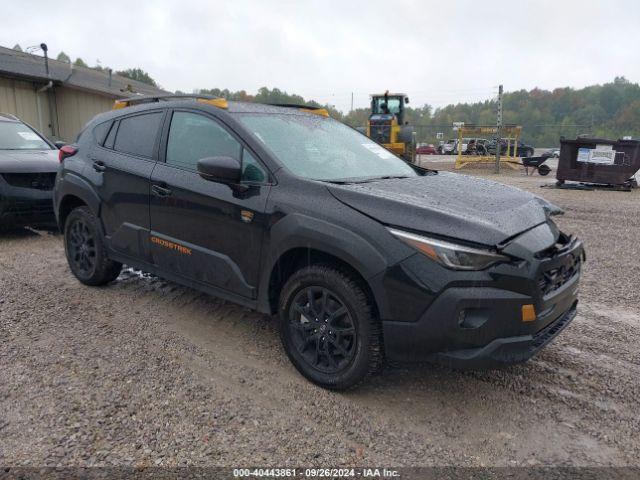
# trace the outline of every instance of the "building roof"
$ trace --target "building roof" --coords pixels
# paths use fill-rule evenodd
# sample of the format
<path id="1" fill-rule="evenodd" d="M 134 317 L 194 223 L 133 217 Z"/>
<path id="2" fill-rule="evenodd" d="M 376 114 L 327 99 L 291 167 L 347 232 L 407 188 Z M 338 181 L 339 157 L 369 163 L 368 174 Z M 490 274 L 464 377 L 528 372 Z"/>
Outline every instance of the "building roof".
<path id="1" fill-rule="evenodd" d="M 0 46 L 0 76 L 9 76 L 46 82 L 50 79 L 55 83 L 64 85 L 74 88 L 95 92 L 116 98 L 128 97 L 135 94 L 156 95 L 168 92 L 144 83 L 121 76 L 114 73 L 110 76 L 107 70 L 97 70 L 85 67 L 81 67 L 65 62 L 49 59 L 49 68 L 50 76 L 47 78 L 44 57 L 18 51 Z"/>

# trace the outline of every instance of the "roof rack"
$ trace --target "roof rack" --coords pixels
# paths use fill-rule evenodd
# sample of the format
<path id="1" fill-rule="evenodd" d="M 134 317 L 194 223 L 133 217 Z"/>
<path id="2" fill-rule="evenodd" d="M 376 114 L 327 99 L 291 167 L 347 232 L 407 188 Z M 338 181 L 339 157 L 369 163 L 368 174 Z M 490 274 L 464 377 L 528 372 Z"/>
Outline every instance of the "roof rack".
<path id="1" fill-rule="evenodd" d="M 209 95 L 199 94 L 164 94 L 162 95 L 140 95 L 117 100 L 114 103 L 113 109 L 119 109 L 131 106 L 149 103 L 156 103 L 162 101 L 167 101 L 183 99 L 193 99 L 199 102 L 211 105 L 219 108 L 228 109 L 228 103 L 226 99 Z"/>
<path id="2" fill-rule="evenodd" d="M 0 116 L 13 120 L 20 121 L 20 120 L 16 115 L 9 113 L 0 112 Z"/>
<path id="3" fill-rule="evenodd" d="M 329 117 L 329 113 L 327 109 L 323 107 L 318 107 L 309 105 L 299 104 L 284 104 L 272 103 L 268 105 L 286 108 L 294 108 L 325 117 Z"/>

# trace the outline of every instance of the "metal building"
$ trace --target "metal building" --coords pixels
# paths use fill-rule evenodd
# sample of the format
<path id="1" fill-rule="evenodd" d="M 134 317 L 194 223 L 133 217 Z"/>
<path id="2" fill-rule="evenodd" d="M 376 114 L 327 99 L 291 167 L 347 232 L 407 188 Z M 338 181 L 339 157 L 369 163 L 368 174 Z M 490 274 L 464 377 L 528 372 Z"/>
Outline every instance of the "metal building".
<path id="1" fill-rule="evenodd" d="M 0 47 L 0 112 L 12 113 L 33 126 L 53 140 L 73 141 L 86 122 L 98 113 L 112 109 L 114 99 L 140 94 L 161 94 L 167 92 L 149 85 L 114 74 L 106 70 L 100 71 L 50 59 L 48 61 L 49 75 L 47 75 L 44 57 Z"/>

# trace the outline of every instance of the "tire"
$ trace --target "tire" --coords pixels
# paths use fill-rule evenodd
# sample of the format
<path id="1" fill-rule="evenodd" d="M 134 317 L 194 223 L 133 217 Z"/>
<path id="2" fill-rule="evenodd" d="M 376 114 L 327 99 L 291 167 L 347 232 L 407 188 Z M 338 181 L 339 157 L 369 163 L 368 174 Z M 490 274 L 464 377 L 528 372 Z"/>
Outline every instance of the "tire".
<path id="1" fill-rule="evenodd" d="M 310 381 L 324 388 L 334 390 L 344 390 L 355 387 L 368 377 L 381 369 L 383 358 L 383 350 L 381 326 L 371 302 L 364 290 L 353 277 L 327 265 L 313 265 L 297 271 L 288 280 L 281 291 L 279 303 L 279 319 L 281 340 L 288 357 L 299 372 Z"/>
<path id="2" fill-rule="evenodd" d="M 69 266 L 73 274 L 81 283 L 91 286 L 104 285 L 116 279 L 122 269 L 122 264 L 108 259 L 98 220 L 88 207 L 82 206 L 74 209 L 67 217 L 64 228 L 64 238 L 65 252 Z"/>
<path id="3" fill-rule="evenodd" d="M 551 168 L 548 166 L 544 164 L 543 164 L 538 167 L 538 171 L 539 175 L 544 176 L 548 175 L 551 172 Z"/>

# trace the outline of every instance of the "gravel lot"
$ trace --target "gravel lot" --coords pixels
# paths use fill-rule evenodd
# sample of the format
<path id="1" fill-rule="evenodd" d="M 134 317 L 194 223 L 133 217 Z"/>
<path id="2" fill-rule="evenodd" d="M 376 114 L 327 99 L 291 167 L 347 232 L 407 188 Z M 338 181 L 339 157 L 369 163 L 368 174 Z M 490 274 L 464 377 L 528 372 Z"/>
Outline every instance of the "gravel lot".
<path id="1" fill-rule="evenodd" d="M 346 465 L 427 466 L 431 465 L 490 466 L 537 465 L 640 465 L 638 400 L 640 396 L 640 267 L 640 189 L 630 193 L 541 189 L 540 184 L 553 182 L 553 174 L 544 178 L 515 172 L 502 175 L 497 180 L 524 188 L 555 202 L 567 211 L 559 221 L 562 228 L 584 239 L 587 256 L 578 317 L 558 339 L 527 364 L 493 372 L 461 373 L 430 365 L 387 369 L 363 388 L 342 395 L 315 388 L 296 373 L 283 352 L 272 319 L 151 276 L 126 269 L 116 282 L 104 288 L 83 287 L 71 276 L 64 258 L 61 236 L 24 230 L 0 237 L 0 465 L 64 466 L 111 465 L 329 466 Z M 487 170 L 465 171 L 495 179 Z"/>

